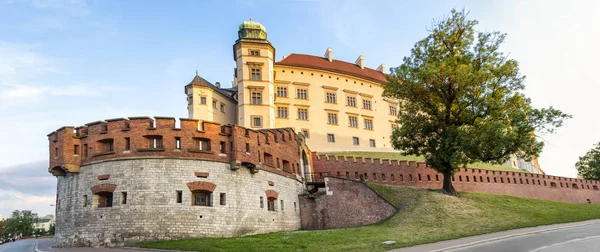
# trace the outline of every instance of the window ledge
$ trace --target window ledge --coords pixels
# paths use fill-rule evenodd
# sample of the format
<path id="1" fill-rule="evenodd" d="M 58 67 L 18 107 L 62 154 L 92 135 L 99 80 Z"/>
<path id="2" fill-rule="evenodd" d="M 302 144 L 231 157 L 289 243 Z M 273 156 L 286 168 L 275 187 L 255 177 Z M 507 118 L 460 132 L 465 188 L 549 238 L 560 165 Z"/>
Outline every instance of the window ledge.
<path id="1" fill-rule="evenodd" d="M 211 151 L 205 150 L 192 149 L 188 149 L 188 152 L 197 153 L 201 153 L 212 154 L 215 152 Z"/>
<path id="2" fill-rule="evenodd" d="M 115 154 L 115 152 L 113 151 L 109 151 L 107 152 L 97 153 L 93 154 L 93 157 L 108 155 Z"/>
<path id="3" fill-rule="evenodd" d="M 147 130 L 156 130 L 156 128 L 154 127 L 151 127 L 147 128 Z"/>
<path id="4" fill-rule="evenodd" d="M 100 134 L 105 134 L 109 131 L 101 131 Z"/>
<path id="5" fill-rule="evenodd" d="M 249 156 L 250 155 L 252 155 L 248 152 L 245 152 L 245 154 Z"/>
<path id="6" fill-rule="evenodd" d="M 166 150 L 163 148 L 140 148 L 138 149 L 137 150 L 137 151 L 142 152 L 161 152 Z"/>
<path id="7" fill-rule="evenodd" d="M 123 131 L 130 131 L 130 128 L 122 128 L 124 129 L 120 129 Z"/>

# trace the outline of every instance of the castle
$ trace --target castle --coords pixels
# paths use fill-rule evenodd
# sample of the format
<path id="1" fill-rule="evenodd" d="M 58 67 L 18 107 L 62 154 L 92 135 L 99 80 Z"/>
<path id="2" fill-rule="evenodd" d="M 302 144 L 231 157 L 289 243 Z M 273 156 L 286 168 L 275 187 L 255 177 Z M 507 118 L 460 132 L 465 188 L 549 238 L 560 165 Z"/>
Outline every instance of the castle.
<path id="1" fill-rule="evenodd" d="M 197 74 L 185 88 L 188 104 L 189 118 L 155 117 L 134 117 L 103 120 L 77 127 L 65 126 L 49 134 L 49 172 L 57 177 L 56 225 L 55 247 L 85 246 L 120 246 L 146 241 L 203 237 L 229 237 L 287 230 L 337 228 L 364 225 L 381 221 L 398 210 L 366 186 L 362 181 L 427 188 L 441 188 L 441 175 L 419 162 L 339 157 L 320 155 L 314 151 L 348 151 L 391 150 L 389 137 L 393 128 L 398 102 L 381 96 L 385 76 L 383 64 L 376 70 L 364 67 L 364 59 L 361 55 L 354 64 L 333 60 L 331 48 L 323 57 L 293 54 L 275 63 L 275 48 L 268 42 L 266 31 L 258 22 L 241 23 L 233 53 L 237 64 L 232 88 L 222 88 L 218 83 L 214 85 Z M 464 168 L 456 173 L 454 180 L 456 190 L 494 193 L 578 203 L 600 202 L 598 182 L 522 172 L 511 172 Z"/>

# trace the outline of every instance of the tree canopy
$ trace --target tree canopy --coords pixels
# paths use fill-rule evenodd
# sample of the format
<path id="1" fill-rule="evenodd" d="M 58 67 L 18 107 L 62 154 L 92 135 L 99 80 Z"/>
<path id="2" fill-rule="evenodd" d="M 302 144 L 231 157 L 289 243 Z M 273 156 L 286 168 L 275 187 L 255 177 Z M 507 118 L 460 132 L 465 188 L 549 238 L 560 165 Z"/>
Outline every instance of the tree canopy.
<path id="1" fill-rule="evenodd" d="M 600 142 L 595 144 L 593 148 L 587 152 L 584 156 L 579 157 L 579 161 L 575 164 L 579 176 L 585 179 L 594 180 L 600 180 Z"/>
<path id="2" fill-rule="evenodd" d="M 4 229 L 4 234 L 10 234 L 13 236 L 21 234 L 24 235 L 29 235 L 33 234 L 34 230 L 34 224 L 39 221 L 38 215 L 29 210 L 22 210 L 24 211 L 15 210 L 7 220 Z"/>
<path id="3" fill-rule="evenodd" d="M 506 161 L 512 153 L 526 159 L 539 155 L 544 145 L 533 133 L 552 133 L 570 116 L 552 107 L 539 109 L 533 108 L 530 99 L 523 94 L 525 76 L 520 74 L 518 62 L 505 56 L 499 49 L 507 35 L 499 32 L 478 32 L 475 28 L 479 21 L 467 19 L 468 13 L 453 9 L 448 17 L 434 23 L 427 37 L 417 42 L 411 51 L 411 55 L 403 59 L 403 64 L 393 69 L 384 88 L 384 96 L 401 100 L 397 122 L 400 126 L 392 132 L 392 143 L 393 147 L 409 155 L 423 155 L 428 165 L 444 175 L 444 192 L 456 194 L 451 182 L 451 177 L 457 168 L 476 162 L 487 162 L 500 163 Z"/>

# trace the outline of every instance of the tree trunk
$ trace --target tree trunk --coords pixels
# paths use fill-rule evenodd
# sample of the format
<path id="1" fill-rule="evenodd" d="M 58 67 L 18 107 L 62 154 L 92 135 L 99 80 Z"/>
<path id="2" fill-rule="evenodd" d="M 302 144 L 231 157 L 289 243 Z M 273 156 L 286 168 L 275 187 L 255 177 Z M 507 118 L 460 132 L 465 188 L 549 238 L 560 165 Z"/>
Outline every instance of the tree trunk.
<path id="1" fill-rule="evenodd" d="M 452 170 L 454 169 L 449 168 L 445 168 L 443 174 L 443 187 L 442 189 L 444 193 L 457 196 L 458 194 L 454 188 L 452 184 Z"/>

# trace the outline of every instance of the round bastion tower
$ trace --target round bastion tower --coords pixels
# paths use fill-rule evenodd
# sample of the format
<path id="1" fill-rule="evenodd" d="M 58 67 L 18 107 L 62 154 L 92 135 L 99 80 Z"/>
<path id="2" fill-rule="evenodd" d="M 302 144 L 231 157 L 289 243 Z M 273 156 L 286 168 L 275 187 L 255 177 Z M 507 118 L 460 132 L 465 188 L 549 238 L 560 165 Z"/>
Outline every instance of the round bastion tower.
<path id="1" fill-rule="evenodd" d="M 233 85 L 237 86 L 238 96 L 238 125 L 250 128 L 275 128 L 274 103 L 274 79 L 273 66 L 275 55 L 275 49 L 267 39 L 267 33 L 265 27 L 261 24 L 251 19 L 240 24 L 238 34 L 238 39 L 233 46 L 233 53 L 236 66 L 234 73 L 234 81 Z"/>

